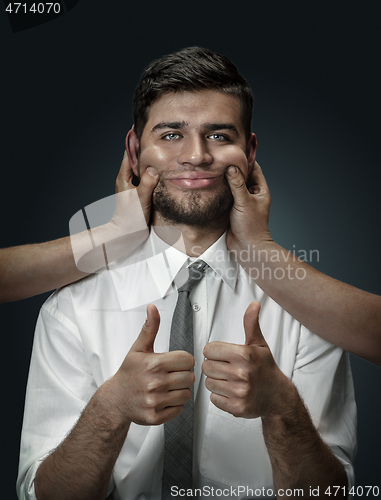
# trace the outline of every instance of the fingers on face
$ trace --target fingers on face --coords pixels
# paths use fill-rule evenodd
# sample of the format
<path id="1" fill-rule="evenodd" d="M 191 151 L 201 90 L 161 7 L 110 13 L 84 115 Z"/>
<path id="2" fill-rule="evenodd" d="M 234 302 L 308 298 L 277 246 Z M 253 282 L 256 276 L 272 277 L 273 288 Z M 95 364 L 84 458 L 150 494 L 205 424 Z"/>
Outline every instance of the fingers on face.
<path id="1" fill-rule="evenodd" d="M 152 167 L 148 167 L 144 172 L 141 177 L 140 182 L 138 187 L 138 191 L 139 195 L 143 195 L 148 194 L 146 195 L 150 197 L 154 188 L 155 188 L 159 180 L 159 176 L 156 169 Z"/>
<path id="2" fill-rule="evenodd" d="M 256 161 L 254 167 L 251 171 L 248 178 L 247 183 L 249 187 L 249 191 L 253 194 L 263 194 L 269 191 L 267 183 L 261 168 Z"/>
<path id="3" fill-rule="evenodd" d="M 237 190 L 240 189 L 244 188 L 246 183 L 243 175 L 242 172 L 239 167 L 235 166 L 229 166 L 226 171 L 226 177 L 231 187 L 232 188 Z"/>
<path id="4" fill-rule="evenodd" d="M 123 180 L 128 180 L 132 179 L 133 173 L 132 168 L 127 154 L 125 151 L 123 158 L 120 169 L 118 177 L 120 176 Z"/>
<path id="5" fill-rule="evenodd" d="M 133 173 L 132 170 L 127 153 L 125 150 L 124 155 L 116 181 L 116 192 L 118 193 L 130 188 L 134 187 L 132 184 Z"/>

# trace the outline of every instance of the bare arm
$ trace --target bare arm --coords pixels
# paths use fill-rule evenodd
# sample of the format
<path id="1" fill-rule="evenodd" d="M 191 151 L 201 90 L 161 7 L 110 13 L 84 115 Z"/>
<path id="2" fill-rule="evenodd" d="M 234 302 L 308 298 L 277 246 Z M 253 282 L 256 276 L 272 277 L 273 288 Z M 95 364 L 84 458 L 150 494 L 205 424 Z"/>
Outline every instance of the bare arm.
<path id="1" fill-rule="evenodd" d="M 249 266 L 245 263 L 245 270 L 251 275 L 260 276 L 255 281 L 260 287 L 294 317 L 312 331 L 328 341 L 352 353 L 362 357 L 381 366 L 381 296 L 371 294 L 330 277 L 316 270 L 298 259 L 274 242 L 264 242 L 256 245 L 257 251 L 265 250 L 270 256 L 272 251 L 283 252 L 288 257 L 277 262 L 266 261 L 265 265 L 274 271 L 281 266 L 286 272 L 285 278 L 280 280 L 274 279 L 267 280 L 259 267 L 261 263 Z M 294 278 L 296 271 L 303 279 Z"/>
<path id="2" fill-rule="evenodd" d="M 211 401 L 220 409 L 242 418 L 262 418 L 263 433 L 272 466 L 275 489 L 303 489 L 303 496 L 309 496 L 309 487 L 319 488 L 322 497 L 329 486 L 347 486 L 347 481 L 345 471 L 340 463 L 320 437 L 293 383 L 280 371 L 262 334 L 258 323 L 259 303 L 253 301 L 248 308 L 244 317 L 246 340 L 245 346 L 220 342 L 212 342 L 206 345 L 204 352 L 206 359 L 202 368 L 206 378 L 205 385 L 211 392 Z M 280 493 L 279 498 L 285 497 Z"/>
<path id="3" fill-rule="evenodd" d="M 183 405 L 192 397 L 190 388 L 194 381 L 194 375 L 191 370 L 194 365 L 194 357 L 187 352 L 177 351 L 166 353 L 154 353 L 153 345 L 159 327 L 160 317 L 155 306 L 151 305 L 147 309 L 147 320 L 139 335 L 116 374 L 99 388 L 83 412 L 76 425 L 64 441 L 42 462 L 37 471 L 35 481 L 35 492 L 38 500 L 102 500 L 106 497 L 107 489 L 115 462 L 123 445 L 131 422 L 141 425 L 158 425 L 174 418 L 183 411 Z"/>
<path id="4" fill-rule="evenodd" d="M 0 302 L 6 302 L 18 300 L 36 295 L 54 289 L 81 278 L 87 275 L 77 269 L 71 248 L 70 237 L 44 243 L 0 249 Z"/>
<path id="5" fill-rule="evenodd" d="M 116 183 L 117 208 L 113 219 L 107 224 L 91 229 L 91 237 L 88 230 L 69 237 L 43 243 L 0 249 L 0 302 L 6 302 L 18 300 L 33 296 L 60 287 L 77 280 L 104 267 L 106 262 L 110 262 L 125 254 L 134 250 L 148 235 L 147 225 L 150 217 L 151 197 L 158 178 L 150 173 L 152 169 L 144 174 L 137 189 L 132 184 L 132 173 L 127 156 L 125 154 Z M 91 245 L 92 240 L 97 244 L 94 250 Z M 105 252 L 108 257 L 105 261 Z"/>
<path id="6" fill-rule="evenodd" d="M 347 488 L 347 479 L 346 474 L 341 464 L 318 434 L 312 423 L 308 413 L 295 388 L 293 395 L 291 388 L 288 402 L 285 397 L 279 408 L 279 412 L 262 418 L 262 426 L 265 442 L 268 450 L 273 471 L 274 486 L 277 492 L 281 489 L 303 490 L 303 496 L 309 497 L 310 488 L 319 490 L 320 495 L 316 498 L 326 499 L 324 493 L 328 487 L 339 487 L 337 498 L 346 498 L 344 492 Z"/>
<path id="7" fill-rule="evenodd" d="M 236 254 L 239 261 L 246 271 L 262 289 L 294 317 L 312 331 L 328 341 L 340 347 L 381 366 L 381 297 L 361 290 L 334 279 L 314 269 L 302 261 L 273 241 L 268 229 L 268 222 L 270 206 L 270 194 L 260 167 L 256 164 L 249 180 L 250 193 L 239 170 L 234 178 L 226 175 L 234 197 L 234 204 L 231 214 L 231 225 L 227 240 L 228 248 Z M 280 279 L 269 279 L 269 273 L 262 273 L 263 265 L 271 270 L 271 277 L 278 268 L 284 271 L 284 277 Z M 279 256 L 277 260 L 269 258 L 274 255 Z M 247 262 L 247 255 L 252 256 Z"/>
<path id="8" fill-rule="evenodd" d="M 112 393 L 109 387 L 111 384 L 106 382 L 95 394 L 85 409 L 76 425 L 65 440 L 55 451 L 44 460 L 38 469 L 35 480 L 35 492 L 38 500 L 104 500 L 114 465 L 117 459 L 126 437 L 130 421 L 121 419 L 117 412 L 112 410 L 115 406 Z"/>

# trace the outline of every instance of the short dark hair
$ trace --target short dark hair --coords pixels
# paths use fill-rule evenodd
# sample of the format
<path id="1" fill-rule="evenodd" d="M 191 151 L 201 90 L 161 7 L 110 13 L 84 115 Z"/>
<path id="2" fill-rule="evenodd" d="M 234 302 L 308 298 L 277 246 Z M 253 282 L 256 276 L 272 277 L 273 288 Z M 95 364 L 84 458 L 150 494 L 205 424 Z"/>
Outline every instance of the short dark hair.
<path id="1" fill-rule="evenodd" d="M 253 96 L 248 82 L 241 76 L 233 63 L 226 57 L 200 47 L 190 47 L 163 57 L 152 62 L 143 73 L 135 91 L 134 102 L 134 117 L 135 131 L 139 139 L 147 122 L 150 106 L 161 96 L 171 92 L 186 91 L 199 91 L 205 89 L 212 89 L 231 94 L 240 99 L 242 108 L 242 120 L 247 139 L 250 137 L 253 101 Z"/>

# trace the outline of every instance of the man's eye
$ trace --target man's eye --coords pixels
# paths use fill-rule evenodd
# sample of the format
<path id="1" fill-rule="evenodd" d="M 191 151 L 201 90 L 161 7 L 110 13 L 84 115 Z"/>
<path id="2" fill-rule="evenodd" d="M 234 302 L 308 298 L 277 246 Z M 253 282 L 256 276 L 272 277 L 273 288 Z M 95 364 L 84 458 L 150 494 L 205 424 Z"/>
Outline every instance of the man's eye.
<path id="1" fill-rule="evenodd" d="M 228 140 L 228 137 L 222 134 L 215 133 L 210 135 L 209 134 L 209 138 L 219 141 Z"/>
<path id="2" fill-rule="evenodd" d="M 180 135 L 175 133 L 169 133 L 165 135 L 162 138 L 165 140 L 171 141 L 176 139 L 180 137 Z"/>

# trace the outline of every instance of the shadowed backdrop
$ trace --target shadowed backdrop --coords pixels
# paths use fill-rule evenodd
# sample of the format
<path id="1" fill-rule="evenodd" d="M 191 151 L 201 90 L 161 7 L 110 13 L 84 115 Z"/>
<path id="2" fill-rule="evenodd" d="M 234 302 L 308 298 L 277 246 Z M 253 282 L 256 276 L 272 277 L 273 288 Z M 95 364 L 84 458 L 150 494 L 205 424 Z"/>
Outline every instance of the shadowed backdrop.
<path id="1" fill-rule="evenodd" d="M 255 99 L 253 126 L 259 145 L 257 159 L 262 167 L 271 191 L 272 201 L 270 230 L 275 240 L 289 250 L 319 251 L 311 254 L 313 266 L 336 278 L 371 292 L 381 294 L 379 254 L 381 210 L 380 192 L 381 38 L 381 4 L 372 0 L 364 3 L 280 1 L 192 2 L 115 2 L 80 0 L 74 8 L 52 21 L 13 33 L 5 10 L 0 14 L 1 66 L 1 132 L 0 167 L 1 247 L 46 241 L 67 235 L 69 220 L 80 208 L 113 193 L 115 179 L 123 156 L 125 135 L 132 124 L 132 95 L 141 72 L 151 60 L 187 46 L 198 45 L 228 55 L 251 84 Z M 25 390 L 35 322 L 41 305 L 49 294 L 1 306 L 2 359 L 1 363 L 2 499 L 16 500 L 15 486 Z M 381 405 L 381 370 L 365 361 L 351 355 L 358 407 L 358 454 L 356 459 L 357 485 L 380 485 Z"/>

